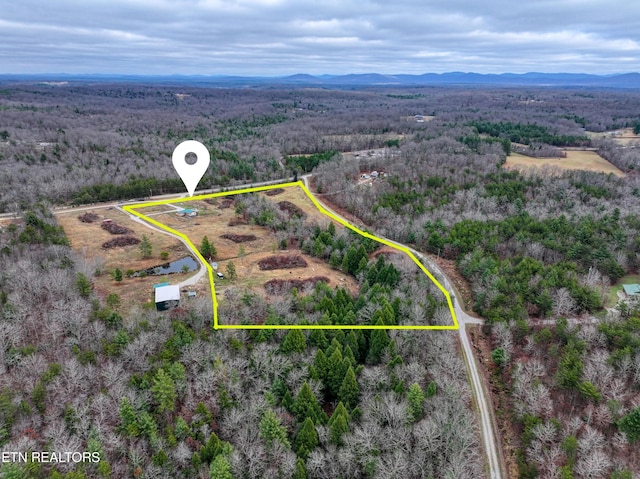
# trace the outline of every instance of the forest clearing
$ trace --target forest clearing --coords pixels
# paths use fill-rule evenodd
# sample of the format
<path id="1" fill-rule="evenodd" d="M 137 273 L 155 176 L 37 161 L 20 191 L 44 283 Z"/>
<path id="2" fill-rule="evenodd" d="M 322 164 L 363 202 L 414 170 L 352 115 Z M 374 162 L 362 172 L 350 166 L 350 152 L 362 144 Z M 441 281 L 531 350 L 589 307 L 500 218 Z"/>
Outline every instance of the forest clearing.
<path id="1" fill-rule="evenodd" d="M 108 208 L 96 208 L 94 215 L 99 216 L 96 221 L 89 223 L 80 220 L 78 212 L 72 210 L 57 215 L 58 221 L 63 228 L 73 250 L 89 265 L 94 269 L 93 286 L 99 296 L 106 299 L 110 293 L 119 294 L 122 312 L 135 307 L 153 307 L 153 284 L 164 282 L 168 276 L 132 276 L 137 272 L 180 259 L 188 255 L 189 251 L 179 240 L 154 229 L 147 228 L 116 207 Z M 124 238 L 134 238 L 139 242 L 126 246 L 106 248 L 102 246 L 107 242 Z M 118 224 L 133 232 L 125 235 L 114 235 L 102 227 L 108 224 Z M 171 274 L 171 282 L 180 282 L 193 275 L 193 272 Z M 151 246 L 150 255 L 143 254 L 140 245 L 144 235 Z M 201 288 L 209 287 L 203 283 Z"/>
<path id="2" fill-rule="evenodd" d="M 508 169 L 516 169 L 543 168 L 548 166 L 565 170 L 580 170 L 607 173 L 611 173 L 619 177 L 626 176 L 623 172 L 593 151 L 569 150 L 564 150 L 566 158 L 534 158 L 518 153 L 513 153 L 507 157 L 504 167 Z"/>
<path id="3" fill-rule="evenodd" d="M 640 143 L 640 135 L 635 133 L 634 132 L 634 128 L 629 127 L 617 130 L 601 132 L 587 132 L 588 136 L 594 139 L 609 139 L 620 145 L 626 146 L 630 146 L 636 143 Z"/>

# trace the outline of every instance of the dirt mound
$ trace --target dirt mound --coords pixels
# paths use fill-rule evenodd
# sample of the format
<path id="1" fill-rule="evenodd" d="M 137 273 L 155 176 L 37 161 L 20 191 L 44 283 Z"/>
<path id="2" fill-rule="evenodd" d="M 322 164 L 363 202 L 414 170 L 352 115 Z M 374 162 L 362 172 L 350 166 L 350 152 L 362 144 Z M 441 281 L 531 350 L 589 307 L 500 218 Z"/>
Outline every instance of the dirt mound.
<path id="1" fill-rule="evenodd" d="M 92 223 L 96 221 L 100 218 L 98 214 L 92 213 L 88 213 L 88 212 L 84 214 L 77 217 L 81 222 L 88 223 Z"/>
<path id="2" fill-rule="evenodd" d="M 123 236 L 114 238 L 102 244 L 102 249 L 108 249 L 133 245 L 139 244 L 140 240 L 134 237 L 130 236 Z"/>
<path id="3" fill-rule="evenodd" d="M 271 295 L 276 295 L 283 294 L 290 291 L 291 289 L 296 288 L 300 290 L 315 286 L 316 283 L 323 282 L 328 283 L 329 279 L 324 276 L 317 276 L 302 280 L 296 279 L 289 280 L 275 279 L 267 281 L 264 285 L 266 292 Z"/>
<path id="4" fill-rule="evenodd" d="M 383 248 L 373 252 L 370 256 L 372 258 L 377 258 L 382 255 L 386 258 L 389 258 L 393 256 L 398 256 L 401 254 L 397 251 L 395 251 Z"/>
<path id="5" fill-rule="evenodd" d="M 230 208 L 234 203 L 234 201 L 235 200 L 226 198 L 221 200 L 219 206 L 218 204 L 218 209 L 225 209 Z"/>
<path id="6" fill-rule="evenodd" d="M 241 225 L 246 225 L 250 223 L 244 218 L 234 218 L 228 222 L 228 226 L 232 226 L 230 227 Z"/>
<path id="7" fill-rule="evenodd" d="M 121 235 L 130 234 L 134 232 L 130 229 L 113 222 L 109 222 L 107 223 L 102 223 L 101 228 L 107 231 L 112 234 L 117 235 Z"/>
<path id="8" fill-rule="evenodd" d="M 259 270 L 272 270 L 279 269 L 302 268 L 307 267 L 308 265 L 305 259 L 299 255 L 278 255 L 265 258 L 258 262 Z"/>
<path id="9" fill-rule="evenodd" d="M 236 243 L 240 243 L 252 241 L 256 240 L 256 236 L 254 235 L 248 235 L 228 234 L 224 234 L 220 236 L 221 238 L 228 239 Z"/>
<path id="10" fill-rule="evenodd" d="M 293 217 L 306 218 L 306 215 L 303 210 L 293 203 L 286 201 L 282 201 L 277 203 L 279 209 L 286 212 Z"/>
<path id="11" fill-rule="evenodd" d="M 265 192 L 265 195 L 270 196 L 275 196 L 280 194 L 284 192 L 285 190 L 282 188 L 275 188 L 277 189 L 267 190 L 269 191 Z"/>

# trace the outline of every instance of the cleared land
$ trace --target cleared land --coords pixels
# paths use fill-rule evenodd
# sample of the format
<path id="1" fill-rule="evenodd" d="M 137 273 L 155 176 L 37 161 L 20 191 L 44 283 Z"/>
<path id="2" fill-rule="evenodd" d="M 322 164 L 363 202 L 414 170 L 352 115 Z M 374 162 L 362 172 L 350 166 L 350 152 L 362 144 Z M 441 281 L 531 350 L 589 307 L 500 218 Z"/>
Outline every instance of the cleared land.
<path id="1" fill-rule="evenodd" d="M 151 229 L 131 219 L 129 215 L 113 207 L 109 210 L 97 209 L 88 213 L 98 216 L 97 220 L 91 223 L 82 222 L 73 210 L 57 215 L 57 220 L 63 228 L 75 252 L 89 264 L 95 264 L 99 274 L 91 278 L 96 292 L 104 299 L 111 293 L 116 293 L 120 296 L 122 312 L 140 306 L 153 307 L 153 284 L 169 280 L 167 276 L 153 276 L 128 278 L 125 274 L 121 282 L 116 282 L 111 273 L 118 267 L 124 274 L 128 270 L 138 271 L 176 260 L 188 255 L 188 249 L 176 238 Z M 103 243 L 122 236 L 115 236 L 102 228 L 102 219 L 108 219 L 132 231 L 131 236 L 141 240 L 143 235 L 150 240 L 152 247 L 152 257 L 143 260 L 139 244 L 107 249 L 102 248 Z M 193 271 L 189 273 L 177 273 L 170 275 L 170 282 L 175 283 L 183 281 L 197 272 Z M 204 281 L 199 289 L 204 293 L 210 289 Z M 159 256 L 163 251 L 169 253 L 166 260 Z"/>
<path id="2" fill-rule="evenodd" d="M 555 167 L 564 170 L 576 170 L 593 171 L 613 174 L 620 177 L 626 176 L 623 172 L 600 156 L 596 152 L 590 151 L 565 150 L 566 158 L 534 158 L 516 153 L 508 156 L 504 168 L 515 168 L 520 170 L 532 168 Z"/>
<path id="3" fill-rule="evenodd" d="M 236 213 L 236 205 L 242 198 L 243 194 L 222 197 L 189 201 L 167 205 L 137 208 L 137 211 L 187 236 L 199 248 L 205 235 L 218 251 L 215 260 L 218 265 L 217 271 L 227 275 L 224 279 L 215 278 L 216 293 L 219 301 L 224 301 L 224 292 L 230 288 L 246 288 L 265 297 L 270 296 L 264 286 L 267 282 L 275 280 L 303 282 L 318 276 L 325 277 L 330 287 L 343 286 L 354 295 L 358 290 L 358 283 L 354 278 L 341 271 L 331 268 L 325 261 L 305 254 L 293 244 L 280 251 L 277 234 L 265 227 L 253 224 L 241 214 Z M 278 190 L 278 195 L 268 194 L 272 190 L 256 193 L 275 205 L 279 210 L 293 213 L 302 212 L 305 223 L 317 224 L 325 228 L 332 220 L 320 212 L 300 188 L 292 187 Z M 298 255 L 306 261 L 308 267 L 287 267 L 283 269 L 261 270 L 260 263 L 274 256 L 284 259 Z M 177 208 L 187 208 L 198 211 L 198 215 L 194 217 L 181 217 L 176 215 Z M 237 280 L 231 281 L 228 276 L 228 265 L 231 260 L 234 264 L 237 274 Z M 334 222 L 337 229 L 345 228 L 338 223 Z"/>
<path id="4" fill-rule="evenodd" d="M 617 143 L 624 146 L 637 142 L 640 143 L 640 135 L 633 134 L 633 128 L 626 128 L 618 130 L 603 132 L 587 132 L 587 135 L 591 138 L 605 138 L 614 140 Z"/>
<path id="5" fill-rule="evenodd" d="M 313 230 L 318 226 L 323 229 L 333 224 L 338 235 L 345 231 L 347 226 L 328 212 L 322 212 L 307 194 L 302 183 L 286 185 L 285 191 L 271 198 L 266 192 L 274 187 L 252 189 L 259 198 L 242 197 L 247 191 L 207 195 L 186 200 L 171 200 L 165 204 L 174 208 L 173 213 L 168 210 L 151 212 L 152 219 L 145 216 L 145 205 L 126 207 L 126 211 L 147 219 L 157 226 L 179 235 L 194 248 L 201 248 L 205 235 L 215 248 L 213 268 L 218 272 L 210 278 L 215 284 L 215 303 L 223 303 L 228 294 L 236 295 L 250 293 L 262 295 L 268 300 L 275 295 L 286 294 L 291 287 L 301 288 L 301 294 L 317 282 L 326 283 L 331 289 L 339 285 L 354 295 L 359 291 L 358 281 L 351 275 L 330 266 L 326 258 L 320 259 L 305 253 L 298 246 L 299 237 L 296 232 L 258 225 L 254 222 L 271 221 L 263 219 L 284 214 L 304 223 Z M 396 269 L 396 274 L 409 281 L 413 276 L 418 283 L 404 288 L 416 288 L 414 293 L 420 296 L 439 289 L 444 295 L 453 317 L 452 302 L 443 288 L 417 260 L 413 259 L 408 251 L 393 247 L 397 254 L 385 248 L 383 253 Z M 457 329 L 455 318 L 452 325 L 437 325 L 422 324 L 419 317 L 416 324 L 394 326 L 389 329 Z M 253 235 L 256 239 L 239 244 L 228 238 L 229 232 L 246 236 Z M 217 308 L 214 307 L 214 325 L 231 328 L 241 327 L 217 318 Z M 196 211 L 197 215 L 187 217 L 177 214 L 180 205 Z M 325 326 L 330 329 L 342 327 L 369 328 L 386 328 L 386 326 L 357 325 Z M 360 231 L 363 236 L 390 246 L 387 241 Z M 256 323 L 247 327 L 262 327 L 262 318 L 255 318 Z M 228 270 L 232 260 L 236 277 Z M 307 328 L 303 325 L 283 326 L 286 328 Z M 264 269 L 265 264 L 279 266 L 274 269 Z M 393 273 L 378 271 L 374 268 L 375 275 Z M 357 249 L 349 249 L 351 255 L 358 255 Z M 281 225 L 282 218 L 275 221 L 275 225 Z M 150 203 L 148 207 L 157 207 L 158 203 Z M 291 263 L 292 258 L 302 259 Z M 375 254 L 370 254 L 369 259 L 374 259 Z"/>

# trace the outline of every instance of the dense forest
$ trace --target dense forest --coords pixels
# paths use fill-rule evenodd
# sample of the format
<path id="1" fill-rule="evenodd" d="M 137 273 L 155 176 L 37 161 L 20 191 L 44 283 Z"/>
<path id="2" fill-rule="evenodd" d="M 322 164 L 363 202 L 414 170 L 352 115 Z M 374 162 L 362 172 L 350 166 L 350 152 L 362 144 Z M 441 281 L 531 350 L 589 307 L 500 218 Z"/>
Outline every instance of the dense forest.
<path id="1" fill-rule="evenodd" d="M 0 90 L 0 165 L 5 185 L 0 193 L 0 213 L 24 210 L 33 199 L 80 204 L 117 199 L 129 199 L 183 190 L 170 161 L 172 150 L 185 138 L 203 142 L 211 153 L 212 163 L 200 186 L 241 184 L 248 181 L 290 177 L 294 171 L 306 172 L 331 155 L 331 151 L 348 151 L 402 144 L 403 148 L 435 146 L 440 154 L 448 154 L 448 148 L 432 144 L 448 137 L 484 150 L 494 141 L 506 148 L 508 141 L 520 140 L 540 146 L 545 140 L 557 145 L 564 136 L 579 144 L 585 143 L 583 128 L 596 132 L 637 125 L 637 93 L 629 92 L 558 91 L 542 89 L 510 90 L 435 88 L 412 89 L 410 94 L 393 90 L 333 91 L 318 89 L 215 89 L 158 86 L 5 84 Z M 637 165 L 637 158 L 627 150 L 618 150 L 603 143 L 600 148 L 610 150 L 606 156 L 618 164 Z M 418 124 L 415 115 L 436 115 L 436 120 Z M 301 160 L 300 154 L 321 154 L 313 159 Z"/>
<path id="2" fill-rule="evenodd" d="M 464 307 L 486 320 L 474 338 L 489 380 L 506 457 L 514 463 L 519 477 L 634 478 L 640 471 L 640 313 L 635 303 L 610 304 L 611 285 L 640 268 L 640 148 L 593 134 L 640 125 L 640 94 L 631 91 L 453 88 L 375 89 L 336 91 L 317 89 L 213 89 L 163 86 L 7 84 L 0 89 L 0 212 L 21 215 L 21 220 L 0 229 L 0 446 L 3 451 L 87 451 L 100 453 L 100 463 L 2 464 L 5 477 L 213 477 L 218 478 L 485 477 L 484 461 L 469 385 L 453 332 L 361 331 L 212 331 L 210 302 L 199 298 L 190 307 L 162 314 L 146 309 L 121 312 L 117 296 L 101 297 L 92 290 L 93 267 L 74 254 L 51 212 L 52 207 L 143 197 L 185 190 L 170 164 L 171 151 L 183 139 L 196 139 L 208 146 L 213 161 L 200 187 L 226 186 L 312 173 L 311 182 L 319 197 L 363 222 L 371 231 L 414 247 L 456 270 L 458 287 L 470 290 Z M 406 264 L 375 253 L 376 245 L 352 236 L 284 218 L 253 196 L 241 206 L 255 223 L 271 228 L 284 245 L 294 240 L 305 253 L 320 258 L 359 281 L 357 295 L 319 285 L 308 291 L 283 291 L 270 300 L 233 290 L 219 306 L 230 322 L 354 324 L 448 324 L 447 312 L 432 285 L 413 277 Z M 591 148 L 625 173 L 623 177 L 594 172 L 545 169 L 523 172 L 504 168 L 507 153 L 561 157 L 565 148 Z M 385 175 L 367 183 L 357 179 L 375 170 Z"/>
<path id="3" fill-rule="evenodd" d="M 467 306 L 486 320 L 485 337 L 492 350 L 490 377 L 504 431 L 516 439 L 513 456 L 522 477 L 635 477 L 640 463 L 640 456 L 632 444 L 637 440 L 640 397 L 639 311 L 637 303 L 608 304 L 612 285 L 626 275 L 638 275 L 640 263 L 640 182 L 636 172 L 640 164 L 640 151 L 632 144 L 620 145 L 609 139 L 589 139 L 580 128 L 567 129 L 567 121 L 589 126 L 594 120 L 585 111 L 570 117 L 560 108 L 554 108 L 543 122 L 530 113 L 516 121 L 512 112 L 490 112 L 457 113 L 455 124 L 430 123 L 424 130 L 434 132 L 421 141 L 404 141 L 400 153 L 371 159 L 347 158 L 337 163 L 318 165 L 313 179 L 323 197 L 357 216 L 383 234 L 451 262 L 472 290 Z M 503 168 L 512 141 L 524 144 L 543 141 L 547 148 L 589 145 L 627 174 L 624 178 L 594 172 L 545 169 L 523 172 Z M 388 178 L 363 188 L 354 181 L 362 171 L 384 170 Z M 613 113 L 607 128 L 617 128 L 618 115 Z"/>

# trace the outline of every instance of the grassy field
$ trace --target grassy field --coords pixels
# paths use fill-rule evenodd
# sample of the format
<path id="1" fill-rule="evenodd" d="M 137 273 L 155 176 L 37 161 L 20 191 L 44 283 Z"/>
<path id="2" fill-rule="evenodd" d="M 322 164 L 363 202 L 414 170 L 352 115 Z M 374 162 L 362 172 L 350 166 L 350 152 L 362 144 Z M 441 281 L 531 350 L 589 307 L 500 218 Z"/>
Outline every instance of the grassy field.
<path id="1" fill-rule="evenodd" d="M 636 283 L 640 284 L 640 275 L 626 275 L 620 279 L 617 283 L 610 288 L 607 300 L 605 306 L 608 307 L 613 307 L 617 304 L 618 300 L 618 293 L 623 290 L 622 286 L 623 284 Z"/>
<path id="2" fill-rule="evenodd" d="M 504 166 L 506 168 L 515 168 L 521 170 L 532 168 L 553 167 L 563 170 L 578 170 L 593 171 L 613 174 L 620 177 L 626 176 L 623 172 L 593 151 L 582 151 L 568 150 L 566 153 L 566 158 L 534 158 L 516 153 L 509 155 Z"/>

